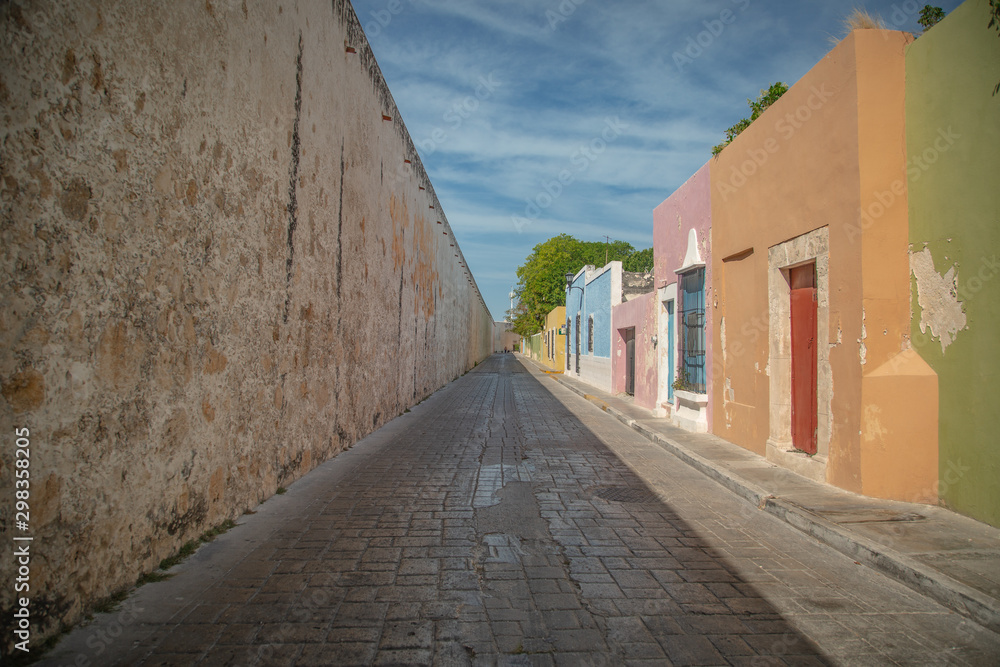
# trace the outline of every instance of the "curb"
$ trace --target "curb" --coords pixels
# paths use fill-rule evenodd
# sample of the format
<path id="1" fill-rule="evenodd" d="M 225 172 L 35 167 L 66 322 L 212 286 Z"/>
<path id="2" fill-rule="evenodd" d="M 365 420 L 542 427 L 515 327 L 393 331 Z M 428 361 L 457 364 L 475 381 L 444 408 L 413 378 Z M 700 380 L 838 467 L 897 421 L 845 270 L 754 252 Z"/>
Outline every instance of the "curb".
<path id="1" fill-rule="evenodd" d="M 769 493 L 765 489 L 715 466 L 704 458 L 638 422 L 599 398 L 552 377 L 564 387 L 590 401 L 621 422 L 760 509 L 856 561 L 891 577 L 912 589 L 963 615 L 993 632 L 1000 633 L 1000 602 L 946 575 L 888 547 L 846 530 L 837 524 Z"/>

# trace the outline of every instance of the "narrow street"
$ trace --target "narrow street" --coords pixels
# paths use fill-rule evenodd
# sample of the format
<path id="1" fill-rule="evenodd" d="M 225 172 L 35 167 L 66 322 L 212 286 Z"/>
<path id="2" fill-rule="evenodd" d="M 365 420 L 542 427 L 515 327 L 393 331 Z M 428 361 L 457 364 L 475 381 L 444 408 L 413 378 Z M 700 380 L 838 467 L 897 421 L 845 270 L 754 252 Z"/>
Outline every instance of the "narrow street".
<path id="1" fill-rule="evenodd" d="M 141 587 L 117 609 L 68 634 L 41 664 L 252 665 L 472 664 L 476 665 L 989 664 L 1000 654 L 1000 638 L 930 600 L 816 542 L 747 503 L 513 355 L 496 355 L 346 452 L 316 469 L 175 569 L 173 578 Z"/>

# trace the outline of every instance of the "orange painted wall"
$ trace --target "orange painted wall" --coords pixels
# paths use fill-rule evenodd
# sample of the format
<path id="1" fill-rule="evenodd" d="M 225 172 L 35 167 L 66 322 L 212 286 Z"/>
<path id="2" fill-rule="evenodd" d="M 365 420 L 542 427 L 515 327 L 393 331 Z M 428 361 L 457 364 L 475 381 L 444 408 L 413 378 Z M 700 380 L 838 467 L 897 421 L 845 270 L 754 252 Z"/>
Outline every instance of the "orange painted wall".
<path id="1" fill-rule="evenodd" d="M 864 493 L 871 496 L 937 504 L 938 498 L 938 378 L 935 371 L 912 349 L 894 356 L 891 360 L 864 376 L 863 383 L 862 445 L 861 472 Z"/>
<path id="2" fill-rule="evenodd" d="M 837 475 L 852 479 L 860 464 L 861 491 L 866 495 L 920 502 L 937 502 L 938 448 L 938 389 L 936 373 L 910 347 L 909 213 L 906 170 L 905 105 L 905 58 L 880 58 L 876 55 L 883 38 L 873 31 L 858 31 L 858 54 L 871 52 L 871 57 L 858 57 L 858 108 L 863 308 L 862 417 L 861 439 L 858 450 L 838 461 Z M 892 33 L 904 48 L 913 40 L 903 33 Z M 856 243 L 859 234 L 848 229 Z"/>
<path id="3" fill-rule="evenodd" d="M 829 361 L 832 389 L 828 408 L 832 417 L 826 480 L 855 492 L 878 491 L 898 495 L 888 463 L 863 467 L 861 422 L 865 401 L 895 415 L 909 414 L 913 408 L 901 409 L 885 385 L 903 380 L 913 368 L 891 363 L 866 397 L 863 376 L 890 361 L 908 346 L 909 308 L 904 101 L 904 47 L 913 38 L 900 32 L 864 30 L 851 33 L 732 143 L 712 162 L 713 264 L 717 297 L 712 306 L 715 311 L 716 386 L 727 387 L 714 393 L 712 432 L 763 455 L 770 430 L 769 327 L 768 248 L 826 226 L 829 236 Z M 936 410 L 936 392 L 922 392 L 919 408 Z M 899 447 L 895 434 L 881 439 L 893 452 Z M 936 457 L 936 443 L 923 445 Z"/>
<path id="4" fill-rule="evenodd" d="M 831 282 L 836 285 L 830 296 L 830 341 L 844 341 L 831 351 L 831 364 L 836 366 L 834 408 L 843 421 L 835 423 L 833 439 L 844 449 L 856 449 L 858 424 L 851 416 L 860 413 L 860 371 L 856 341 L 861 337 L 860 253 L 850 243 L 843 229 L 847 223 L 856 223 L 859 212 L 857 98 L 855 37 L 853 33 L 835 48 L 722 152 L 712 165 L 713 258 L 718 294 L 714 332 L 717 355 L 723 359 L 717 384 L 734 388 L 728 399 L 739 407 L 727 413 L 724 404 L 725 392 L 715 392 L 712 432 L 763 455 L 769 431 L 768 340 L 769 333 L 768 248 L 826 225 L 831 229 Z M 740 343 L 741 354 L 730 354 Z M 726 339 L 722 341 L 723 321 Z"/>

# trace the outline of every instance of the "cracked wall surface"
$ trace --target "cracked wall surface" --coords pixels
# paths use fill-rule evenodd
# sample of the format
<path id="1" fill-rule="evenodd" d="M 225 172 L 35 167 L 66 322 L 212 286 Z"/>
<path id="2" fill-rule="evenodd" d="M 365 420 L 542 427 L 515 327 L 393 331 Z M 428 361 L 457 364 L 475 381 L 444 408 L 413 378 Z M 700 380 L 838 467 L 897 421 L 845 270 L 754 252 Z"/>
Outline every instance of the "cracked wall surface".
<path id="1" fill-rule="evenodd" d="M 209 527 L 241 514 L 470 368 L 493 348 L 493 323 L 348 1 L 162 3 L 70 0 L 56 4 L 24 0 L 1 5 L 0 104 L 3 116 L 0 149 L 0 389 L 0 431 L 26 426 L 31 431 L 31 598 L 34 638 L 81 618 L 89 604 L 122 589 Z M 0 457 L 0 525 L 7 536 L 12 532 L 13 463 Z M 12 580 L 11 539 L 0 548 L 0 577 Z M 0 599 L 9 623 L 12 587 Z"/>

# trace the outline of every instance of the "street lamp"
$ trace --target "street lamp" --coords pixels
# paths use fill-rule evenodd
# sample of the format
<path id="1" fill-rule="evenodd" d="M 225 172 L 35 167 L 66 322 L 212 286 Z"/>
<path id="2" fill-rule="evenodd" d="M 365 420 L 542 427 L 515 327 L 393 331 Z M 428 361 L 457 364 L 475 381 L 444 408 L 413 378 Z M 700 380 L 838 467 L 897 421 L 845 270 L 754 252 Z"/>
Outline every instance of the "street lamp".
<path id="1" fill-rule="evenodd" d="M 584 291 L 582 287 L 576 286 L 572 284 L 575 273 L 566 273 L 565 276 L 567 291 L 568 292 L 573 289 L 579 289 L 580 291 Z"/>

